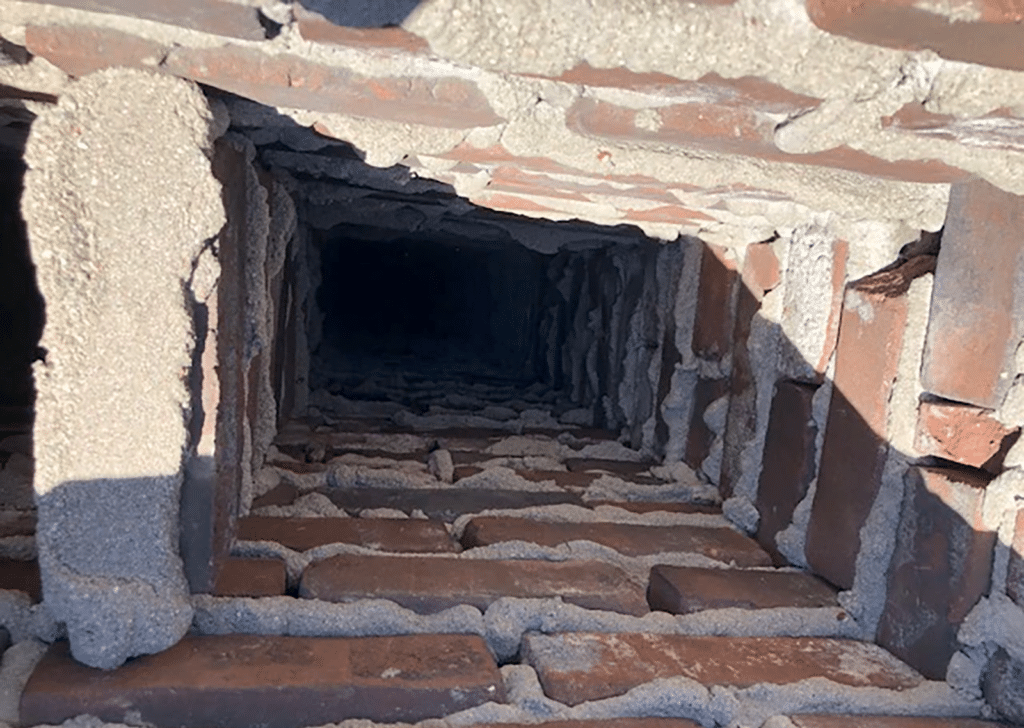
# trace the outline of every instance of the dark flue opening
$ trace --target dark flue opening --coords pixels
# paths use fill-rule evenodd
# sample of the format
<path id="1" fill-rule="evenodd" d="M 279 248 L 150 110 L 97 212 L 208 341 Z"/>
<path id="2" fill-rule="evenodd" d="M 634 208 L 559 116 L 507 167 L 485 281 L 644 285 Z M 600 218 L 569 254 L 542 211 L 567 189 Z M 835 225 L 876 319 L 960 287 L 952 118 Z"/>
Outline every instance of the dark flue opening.
<path id="1" fill-rule="evenodd" d="M 537 378 L 530 355 L 536 347 L 536 326 L 548 257 L 514 244 L 487 244 L 460 237 L 408 236 L 368 240 L 353 236 L 351 231 L 340 227 L 320 237 L 322 280 L 317 296 L 324 318 L 320 357 L 366 368 L 461 374 L 475 373 L 518 379 Z"/>

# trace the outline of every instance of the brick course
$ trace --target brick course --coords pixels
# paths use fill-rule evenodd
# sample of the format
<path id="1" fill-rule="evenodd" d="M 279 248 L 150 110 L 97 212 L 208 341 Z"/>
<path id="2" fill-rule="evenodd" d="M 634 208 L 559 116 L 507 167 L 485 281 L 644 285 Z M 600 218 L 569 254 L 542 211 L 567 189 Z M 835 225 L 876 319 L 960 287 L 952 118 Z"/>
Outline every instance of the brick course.
<path id="1" fill-rule="evenodd" d="M 934 265 L 934 257 L 919 256 L 894 269 L 871 275 L 847 286 L 837 347 L 833 394 L 830 403 L 817 487 L 807 533 L 806 556 L 812 569 L 837 586 L 848 589 L 853 585 L 856 558 L 860 548 L 860 530 L 870 511 L 881 484 L 882 471 L 887 457 L 888 413 L 889 397 L 895 382 L 908 313 L 907 292 L 913 279 L 930 271 Z"/>
<path id="2" fill-rule="evenodd" d="M 957 635 L 960 624 L 977 602 L 989 589 L 996 533 L 983 527 L 982 508 L 988 478 L 966 470 L 930 468 L 913 468 L 906 475 L 907 488 L 895 551 L 889 573 L 886 603 L 878 629 L 878 643 L 931 679 L 943 680 L 951 657 L 959 647 Z"/>
<path id="3" fill-rule="evenodd" d="M 111 724 L 136 719 L 163 728 L 290 728 L 338 722 L 346 718 L 364 718 L 380 722 L 411 722 L 441 716 L 490 701 L 504 702 L 503 684 L 492 656 L 481 637 L 465 635 L 431 635 L 355 638 L 315 638 L 248 635 L 189 637 L 162 653 L 140 657 L 111 672 L 93 669 L 74 662 L 64 641 L 53 644 L 27 683 L 21 704 L 21 720 L 25 725 L 58 724 L 77 715 L 89 714 Z"/>
<path id="4" fill-rule="evenodd" d="M 756 537 L 761 546 L 770 553 L 777 564 L 785 562 L 774 542 L 777 534 L 789 526 L 796 508 L 807 494 L 811 482 L 817 473 L 815 460 L 817 428 L 813 419 L 812 402 L 818 388 L 806 384 L 782 381 L 777 384 L 772 403 L 766 435 L 756 501 L 760 519 Z"/>
<path id="5" fill-rule="evenodd" d="M 768 557 L 752 540 L 729 528 L 705 528 L 679 525 L 671 526 L 654 526 L 614 523 L 547 523 L 523 519 L 500 517 L 476 517 L 467 526 L 461 541 L 466 548 L 490 545 L 513 540 L 520 540 L 547 546 L 553 546 L 578 540 L 588 540 L 607 546 L 625 555 L 637 556 L 669 552 L 687 552 L 701 554 L 727 563 L 734 562 L 740 566 L 763 566 L 771 564 Z"/>
<path id="6" fill-rule="evenodd" d="M 1019 435 L 1019 428 L 1008 428 L 993 417 L 990 410 L 968 405 L 924 401 L 919 405 L 918 422 L 915 446 L 921 454 L 939 457 L 965 465 L 984 469 L 994 474 L 1000 471 L 1005 453 Z"/>
<path id="7" fill-rule="evenodd" d="M 519 560 L 503 561 L 419 557 L 357 556 L 337 556 L 313 564 L 303 573 L 299 596 L 343 603 L 363 599 L 388 599 L 419 613 L 430 614 L 461 604 L 468 604 L 484 610 L 493 602 L 504 596 L 531 598 L 561 597 L 566 602 L 590 609 L 602 609 L 640 616 L 648 611 L 642 588 L 630 581 L 626 573 L 606 563 L 589 561 L 552 562 Z"/>
<path id="8" fill-rule="evenodd" d="M 706 686 L 727 685 L 741 688 L 760 683 L 783 685 L 821 676 L 847 686 L 900 690 L 917 686 L 922 682 L 921 676 L 877 646 L 853 641 L 815 638 L 701 637 L 675 635 L 574 633 L 553 635 L 528 633 L 523 640 L 524 660 L 535 667 L 546 696 L 570 705 L 621 695 L 632 688 L 655 679 L 682 676 L 690 678 Z"/>
<path id="9" fill-rule="evenodd" d="M 685 614 L 712 609 L 738 608 L 743 609 L 762 609 L 786 607 L 805 608 L 834 607 L 838 606 L 834 589 L 810 574 L 795 572 L 779 572 L 763 570 L 716 569 L 655 565 L 651 571 L 648 592 L 648 602 L 652 609 L 679 614 Z"/>
<path id="10" fill-rule="evenodd" d="M 922 383 L 927 391 L 947 399 L 990 409 L 998 408 L 1012 381 L 1015 352 L 1024 332 L 1024 262 L 1019 237 L 1024 225 L 1024 198 L 1003 191 L 981 180 L 953 186 L 935 274 L 935 280 L 922 371 Z"/>
<path id="11" fill-rule="evenodd" d="M 236 538 L 252 541 L 274 541 L 294 550 L 303 551 L 331 543 L 349 543 L 383 551 L 426 552 L 453 552 L 457 549 L 442 522 L 417 519 L 302 518 L 284 518 L 260 516 L 249 516 L 239 520 L 236 532 Z"/>

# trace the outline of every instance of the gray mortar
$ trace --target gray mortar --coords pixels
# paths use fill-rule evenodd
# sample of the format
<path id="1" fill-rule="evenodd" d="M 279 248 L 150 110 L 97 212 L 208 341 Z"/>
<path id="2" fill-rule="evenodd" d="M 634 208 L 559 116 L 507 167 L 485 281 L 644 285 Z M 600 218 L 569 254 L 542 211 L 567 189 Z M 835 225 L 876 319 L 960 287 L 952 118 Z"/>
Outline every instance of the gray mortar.
<path id="1" fill-rule="evenodd" d="M 214 236 L 225 221 L 218 187 L 209 166 L 211 112 L 195 84 L 142 72 L 114 70 L 96 73 L 68 87 L 57 106 L 35 121 L 24 157 L 29 165 L 22 204 L 41 290 L 47 301 L 47 325 L 41 344 L 48 352 L 46 363 L 36 364 L 36 448 L 47 455 L 37 463 L 35 483 L 39 519 L 37 533 L 41 572 L 49 610 L 67 625 L 74 656 L 95 667 L 115 667 L 131 656 L 161 650 L 176 642 L 189 627 L 192 612 L 178 551 L 178 499 L 190 401 L 184 375 L 192 366 L 193 324 L 183 290 L 206 240 Z"/>
<path id="2" fill-rule="evenodd" d="M 21 695 L 34 669 L 48 648 L 48 644 L 32 639 L 16 642 L 4 652 L 0 668 L 0 722 L 15 726 L 19 723 Z"/>
<path id="3" fill-rule="evenodd" d="M 611 475 L 603 475 L 588 486 L 582 498 L 585 502 L 606 500 L 636 502 L 652 502 L 715 503 L 720 498 L 716 487 L 699 483 L 672 483 L 661 485 L 645 485 L 628 482 Z"/>
<path id="4" fill-rule="evenodd" d="M 762 300 L 760 308 L 753 318 L 747 342 L 748 355 L 755 387 L 755 413 L 756 423 L 753 436 L 740 450 L 738 474 L 733 485 L 733 495 L 752 502 L 756 501 L 762 465 L 764 443 L 767 431 L 772 399 L 774 395 L 780 344 L 780 328 L 778 324 L 783 308 L 783 290 L 776 289 L 767 293 Z M 786 256 L 782 255 L 782 263 L 786 262 Z"/>
<path id="5" fill-rule="evenodd" d="M 906 456 L 891 448 L 884 467 L 880 488 L 869 514 L 860 531 L 860 548 L 857 555 L 853 588 L 839 594 L 839 601 L 864 628 L 863 639 L 873 639 L 886 602 L 888 570 L 896 544 L 896 534 L 902 511 L 905 487 L 904 478 L 908 468 Z"/>
<path id="6" fill-rule="evenodd" d="M 694 388 L 696 384 L 696 361 L 691 348 L 691 342 L 695 321 L 703 245 L 699 240 L 687 239 L 682 247 L 684 256 L 672 313 L 675 319 L 675 345 L 682 358 L 672 374 L 670 390 L 660 405 L 662 416 L 668 428 L 668 440 L 665 446 L 664 462 L 668 463 L 681 461 L 684 453 L 693 406 Z"/>

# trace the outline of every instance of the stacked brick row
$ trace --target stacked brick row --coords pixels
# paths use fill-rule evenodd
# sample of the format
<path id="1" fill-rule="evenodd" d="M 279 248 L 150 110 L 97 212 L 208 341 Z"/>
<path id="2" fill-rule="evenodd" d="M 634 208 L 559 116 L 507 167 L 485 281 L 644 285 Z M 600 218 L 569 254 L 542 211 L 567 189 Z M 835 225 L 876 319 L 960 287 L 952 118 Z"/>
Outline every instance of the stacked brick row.
<path id="1" fill-rule="evenodd" d="M 847 282 L 847 244 L 809 226 L 781 239 L 748 247 L 741 266 L 705 250 L 692 343 L 698 371 L 690 395 L 693 406 L 683 459 L 720 485 L 727 513 L 751 531 L 778 562 L 804 566 L 846 591 L 844 604 L 882 645 L 929 677 L 981 689 L 1004 715 L 1020 717 L 1021 690 L 1009 686 L 1022 665 L 1009 647 L 1013 635 L 990 631 L 984 644 L 963 644 L 958 632 L 974 608 L 999 601 L 1024 625 L 1024 498 L 1017 441 L 1024 418 L 1019 348 L 1024 331 L 1024 256 L 1017 236 L 1024 220 L 1024 201 L 978 180 L 954 186 L 940 246 L 926 234 L 883 270 Z M 992 653 L 1000 655 L 1002 668 L 985 666 Z M 720 468 L 712 459 L 715 447 L 726 452 Z"/>
<path id="2" fill-rule="evenodd" d="M 550 288 L 540 326 L 543 359 L 537 369 L 552 386 L 565 390 L 571 399 L 592 412 L 588 424 L 617 430 L 627 426 L 633 447 L 652 449 L 657 435 L 656 406 L 664 397 L 666 388 L 661 381 L 665 362 L 677 357 L 674 313 L 684 252 L 691 243 L 686 241 L 663 245 L 645 238 L 636 243 L 576 252 L 566 250 L 553 257 L 549 265 Z"/>

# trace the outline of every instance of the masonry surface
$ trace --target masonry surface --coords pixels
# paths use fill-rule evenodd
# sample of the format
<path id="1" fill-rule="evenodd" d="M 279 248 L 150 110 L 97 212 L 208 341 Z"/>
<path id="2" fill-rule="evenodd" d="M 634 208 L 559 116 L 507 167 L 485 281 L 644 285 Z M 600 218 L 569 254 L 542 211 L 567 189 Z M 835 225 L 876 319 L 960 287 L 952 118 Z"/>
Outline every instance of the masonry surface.
<path id="1" fill-rule="evenodd" d="M 1024 725 L 1024 253 L 1024 65 L 1020 60 L 1022 5 L 975 0 L 947 3 L 734 0 L 677 4 L 607 0 L 429 0 L 377 5 L 306 0 L 188 0 L 165 7 L 135 0 L 0 0 L 0 309 L 11 323 L 0 350 L 0 721 L 13 725 L 145 722 L 157 726 L 310 726 L 354 719 L 441 727 L 549 723 L 560 728 L 842 727 L 856 720 L 884 728 L 984 728 L 991 721 Z"/>

